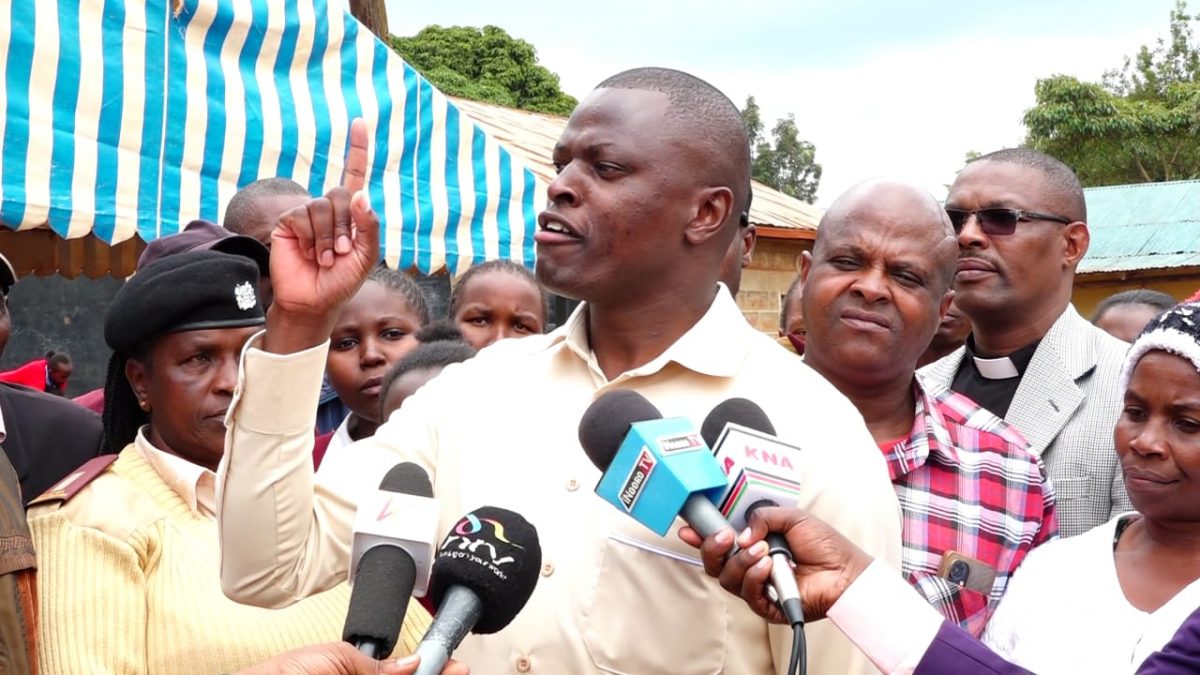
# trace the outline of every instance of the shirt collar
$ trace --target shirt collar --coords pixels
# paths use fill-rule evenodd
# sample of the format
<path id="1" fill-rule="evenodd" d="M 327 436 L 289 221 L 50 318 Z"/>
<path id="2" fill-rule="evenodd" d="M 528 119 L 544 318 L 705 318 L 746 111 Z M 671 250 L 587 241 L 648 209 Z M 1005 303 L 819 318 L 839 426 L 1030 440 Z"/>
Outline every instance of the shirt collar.
<path id="1" fill-rule="evenodd" d="M 346 447 L 352 444 L 354 441 L 349 432 L 349 426 L 353 413 L 349 413 L 339 425 L 331 438 L 330 443 L 331 448 L 335 443 L 338 447 Z"/>
<path id="2" fill-rule="evenodd" d="M 215 518 L 216 495 L 215 490 L 215 472 L 177 456 L 158 449 L 146 437 L 147 426 L 143 426 L 139 431 L 135 440 L 135 447 L 160 476 L 184 501 L 192 511 L 201 515 Z"/>
<path id="3" fill-rule="evenodd" d="M 891 445 L 884 452 L 891 480 L 895 480 L 925 465 L 930 455 L 936 455 L 946 464 L 959 465 L 959 459 L 956 449 L 950 439 L 946 421 L 938 405 L 937 399 L 926 390 L 919 378 L 914 378 L 915 412 L 913 426 L 908 437 Z"/>
<path id="4" fill-rule="evenodd" d="M 704 316 L 661 354 L 647 363 L 613 379 L 612 383 L 635 377 L 649 376 L 661 370 L 670 362 L 674 362 L 692 371 L 715 377 L 731 377 L 737 374 L 747 356 L 748 344 L 744 339 L 745 331 L 751 330 L 735 301 L 724 285 L 719 283 L 714 299 Z M 565 344 L 568 349 L 586 363 L 601 383 L 606 381 L 588 341 L 587 315 L 588 303 L 581 303 L 563 326 L 552 334 L 549 345 Z"/>
<path id="5" fill-rule="evenodd" d="M 1022 376 L 1028 367 L 1041 340 L 1039 340 L 1018 350 L 1007 356 L 993 357 L 976 351 L 973 336 L 969 336 L 966 343 L 966 355 L 971 358 L 976 371 L 981 378 L 988 380 L 1004 380 Z"/>

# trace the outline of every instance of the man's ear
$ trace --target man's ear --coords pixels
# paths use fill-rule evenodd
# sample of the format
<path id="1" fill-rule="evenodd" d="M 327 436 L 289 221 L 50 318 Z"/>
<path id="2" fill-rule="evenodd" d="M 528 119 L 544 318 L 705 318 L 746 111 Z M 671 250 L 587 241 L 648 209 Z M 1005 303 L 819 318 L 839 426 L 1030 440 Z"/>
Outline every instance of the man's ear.
<path id="1" fill-rule="evenodd" d="M 804 285 L 811 270 L 813 265 L 813 257 L 810 251 L 804 251 L 801 253 L 800 264 L 800 272 L 801 286 Z"/>
<path id="2" fill-rule="evenodd" d="M 126 359 L 124 370 L 126 377 L 132 389 L 136 399 L 140 402 L 148 401 L 148 368 L 145 364 L 138 360 L 133 358 Z"/>
<path id="3" fill-rule="evenodd" d="M 700 200 L 697 208 L 685 231 L 685 240 L 691 245 L 700 245 L 718 235 L 730 217 L 733 207 L 733 193 L 728 187 L 714 187 L 705 189 L 700 192 Z"/>
<path id="4" fill-rule="evenodd" d="M 755 225 L 751 224 L 743 226 L 739 236 L 743 237 L 743 254 L 741 264 L 743 269 L 748 268 L 752 263 L 753 253 L 757 239 L 757 233 Z"/>
<path id="5" fill-rule="evenodd" d="M 942 297 L 938 313 L 939 323 L 946 315 L 950 306 L 951 306 L 956 293 L 954 289 L 950 288 L 945 291 Z"/>
<path id="6" fill-rule="evenodd" d="M 1067 225 L 1063 228 L 1063 242 L 1064 266 L 1069 268 L 1074 269 L 1086 254 L 1090 244 L 1090 230 L 1085 222 L 1075 222 Z"/>

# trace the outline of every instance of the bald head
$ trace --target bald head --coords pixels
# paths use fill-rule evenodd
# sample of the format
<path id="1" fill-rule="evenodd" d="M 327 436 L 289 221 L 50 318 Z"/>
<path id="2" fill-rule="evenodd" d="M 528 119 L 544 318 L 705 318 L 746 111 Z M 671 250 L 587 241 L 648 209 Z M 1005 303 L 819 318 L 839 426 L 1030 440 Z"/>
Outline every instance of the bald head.
<path id="1" fill-rule="evenodd" d="M 884 180 L 873 180 L 853 187 L 834 202 L 821 221 L 812 253 L 805 253 L 802 264 L 803 289 L 801 303 L 807 331 L 805 361 L 852 399 L 865 392 L 904 391 L 911 382 L 919 357 L 925 352 L 953 297 L 952 285 L 959 249 L 946 213 L 931 195 L 910 185 Z M 870 428 L 875 423 L 866 410 L 861 410 Z"/>
<path id="2" fill-rule="evenodd" d="M 899 235 L 920 242 L 929 256 L 944 291 L 952 285 L 958 254 L 958 248 L 953 228 L 942 205 L 926 191 L 906 183 L 883 179 L 874 179 L 857 184 L 838 197 L 822 217 L 814 244 L 814 256 L 823 251 L 825 246 L 842 238 L 846 231 L 861 229 L 869 230 L 892 229 Z"/>
<path id="3" fill-rule="evenodd" d="M 718 89 L 701 79 L 683 72 L 665 68 L 648 67 L 628 70 L 608 78 L 599 84 L 597 88 L 646 90 L 665 94 L 669 101 L 664 117 L 677 145 L 686 146 L 693 161 L 693 167 L 711 184 L 729 187 L 734 193 L 734 215 L 738 220 L 748 211 L 751 195 L 750 181 L 751 169 L 749 139 L 739 111 L 734 103 Z"/>

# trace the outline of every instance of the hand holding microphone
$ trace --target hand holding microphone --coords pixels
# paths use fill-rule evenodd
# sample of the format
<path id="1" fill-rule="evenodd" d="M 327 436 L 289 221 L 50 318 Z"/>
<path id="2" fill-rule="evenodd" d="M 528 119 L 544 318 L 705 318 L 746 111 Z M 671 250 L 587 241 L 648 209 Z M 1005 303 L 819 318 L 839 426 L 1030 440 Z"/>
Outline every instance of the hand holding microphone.
<path id="1" fill-rule="evenodd" d="M 768 533 L 781 533 L 794 559 L 793 574 L 801 592 L 804 616 L 810 621 L 822 618 L 854 580 L 870 565 L 872 558 L 822 520 L 798 508 L 767 507 L 756 510 L 751 516 L 748 530 L 737 537 L 737 543 L 743 549 L 727 559 L 726 555 L 734 545 L 733 541 L 719 541 L 716 537 L 700 538 L 694 530 L 683 528 L 679 534 L 683 541 L 700 549 L 706 573 L 718 579 L 725 590 L 743 598 L 755 613 L 775 623 L 789 623 L 777 605 L 768 598 L 766 590 L 771 577 L 772 565 L 766 540 Z"/>
<path id="2" fill-rule="evenodd" d="M 703 437 L 728 475 L 729 485 L 721 500 L 722 512 L 736 529 L 745 529 L 752 514 L 761 508 L 794 504 L 800 489 L 797 467 L 800 463 L 800 448 L 784 443 L 774 436 L 776 430 L 760 406 L 744 398 L 731 398 L 718 405 L 709 413 L 701 427 Z M 793 557 L 783 536 L 771 532 L 766 539 L 770 556 L 769 571 L 774 598 L 786 616 L 788 624 L 795 626 L 804 624 L 800 593 L 792 573 Z"/>

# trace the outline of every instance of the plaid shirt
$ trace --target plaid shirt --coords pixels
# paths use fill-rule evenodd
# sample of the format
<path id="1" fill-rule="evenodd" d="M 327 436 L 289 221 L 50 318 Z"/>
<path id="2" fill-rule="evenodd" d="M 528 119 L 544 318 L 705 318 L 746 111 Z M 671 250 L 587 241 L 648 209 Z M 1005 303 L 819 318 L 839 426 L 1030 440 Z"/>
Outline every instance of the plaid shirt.
<path id="1" fill-rule="evenodd" d="M 978 638 L 1003 594 L 1012 573 L 1032 548 L 1056 536 L 1058 528 L 1052 490 L 1039 460 L 1027 451 L 1027 441 L 1013 428 L 965 396 L 943 388 L 926 390 L 918 380 L 914 386 L 916 405 L 914 425 L 908 438 L 881 445 L 903 513 L 903 572 L 908 581 L 949 620 Z M 938 575 L 944 555 L 953 551 L 988 565 L 997 572 L 989 597 L 970 588 L 959 586 Z"/>

